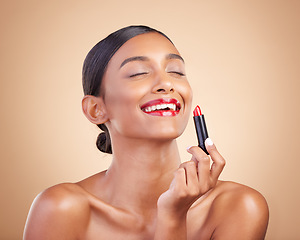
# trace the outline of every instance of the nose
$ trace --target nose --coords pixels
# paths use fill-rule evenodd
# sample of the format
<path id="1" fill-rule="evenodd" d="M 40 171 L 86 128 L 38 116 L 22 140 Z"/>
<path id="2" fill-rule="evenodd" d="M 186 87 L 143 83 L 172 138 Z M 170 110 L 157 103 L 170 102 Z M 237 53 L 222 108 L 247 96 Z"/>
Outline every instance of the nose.
<path id="1" fill-rule="evenodd" d="M 153 87 L 153 92 L 156 93 L 171 93 L 175 91 L 174 88 L 173 80 L 169 77 L 162 74 L 162 75 L 157 76 L 155 83 Z"/>

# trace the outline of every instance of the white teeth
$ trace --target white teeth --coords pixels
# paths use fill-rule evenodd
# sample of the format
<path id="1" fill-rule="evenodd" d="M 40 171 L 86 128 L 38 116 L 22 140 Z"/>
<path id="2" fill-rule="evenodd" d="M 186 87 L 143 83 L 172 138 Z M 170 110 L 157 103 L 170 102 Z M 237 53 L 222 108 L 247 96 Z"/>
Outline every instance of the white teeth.
<path id="1" fill-rule="evenodd" d="M 175 111 L 176 109 L 176 108 L 175 104 L 167 104 L 167 107 L 170 108 L 170 109 Z"/>
<path id="2" fill-rule="evenodd" d="M 144 109 L 145 112 L 149 112 L 157 110 L 165 109 L 169 108 L 171 110 L 176 111 L 176 104 L 171 103 L 169 104 L 161 104 L 150 106 L 149 106 L 145 108 Z"/>

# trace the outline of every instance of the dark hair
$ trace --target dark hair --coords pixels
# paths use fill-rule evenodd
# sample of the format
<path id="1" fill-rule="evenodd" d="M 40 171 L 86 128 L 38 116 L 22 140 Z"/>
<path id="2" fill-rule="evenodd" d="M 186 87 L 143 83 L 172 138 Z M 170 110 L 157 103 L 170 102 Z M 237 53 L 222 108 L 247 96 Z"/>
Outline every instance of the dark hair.
<path id="1" fill-rule="evenodd" d="M 86 56 L 83 66 L 82 77 L 83 89 L 85 95 L 101 96 L 103 94 L 101 88 L 102 79 L 109 61 L 119 48 L 126 42 L 132 38 L 138 35 L 151 32 L 155 32 L 160 34 L 167 38 L 172 44 L 172 42 L 166 35 L 159 31 L 154 29 L 147 26 L 138 25 L 136 26 L 129 26 L 118 30 L 112 33 L 102 40 L 95 45 Z M 109 132 L 105 124 L 100 124 L 96 126 L 98 126 L 103 132 L 99 134 L 96 144 L 99 150 L 106 153 L 112 153 L 112 150 Z"/>

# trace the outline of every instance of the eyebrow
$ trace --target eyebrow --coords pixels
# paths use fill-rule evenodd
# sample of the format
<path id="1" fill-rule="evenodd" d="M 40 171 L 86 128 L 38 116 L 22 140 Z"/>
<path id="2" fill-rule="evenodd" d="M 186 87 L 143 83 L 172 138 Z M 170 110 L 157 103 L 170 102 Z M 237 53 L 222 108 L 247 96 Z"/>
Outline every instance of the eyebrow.
<path id="1" fill-rule="evenodd" d="M 173 53 L 169 54 L 166 56 L 166 59 L 178 59 L 182 61 L 184 64 L 184 60 L 181 56 L 177 54 L 171 54 Z"/>
<path id="2" fill-rule="evenodd" d="M 133 56 L 135 57 L 131 57 L 126 59 L 121 63 L 120 68 L 126 64 L 130 62 L 137 61 L 149 61 L 149 58 L 144 56 Z"/>
<path id="3" fill-rule="evenodd" d="M 149 61 L 150 59 L 148 57 L 144 56 L 133 56 L 135 57 L 131 57 L 126 59 L 121 63 L 120 68 L 121 68 L 126 64 L 130 62 L 137 61 Z M 178 59 L 182 61 L 184 64 L 184 59 L 179 55 L 178 54 L 174 54 L 170 53 L 171 54 L 167 54 L 165 58 L 168 60 L 171 59 Z"/>

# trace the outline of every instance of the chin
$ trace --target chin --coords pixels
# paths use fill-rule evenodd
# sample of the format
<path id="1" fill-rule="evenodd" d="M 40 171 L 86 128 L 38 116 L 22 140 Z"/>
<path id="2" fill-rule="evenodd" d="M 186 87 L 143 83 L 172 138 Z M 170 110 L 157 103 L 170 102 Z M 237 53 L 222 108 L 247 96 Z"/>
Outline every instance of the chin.
<path id="1" fill-rule="evenodd" d="M 184 129 L 183 129 L 165 128 L 164 129 L 160 129 L 160 131 L 151 132 L 148 136 L 151 138 L 152 138 L 160 140 L 173 140 L 177 138 L 183 134 Z"/>

